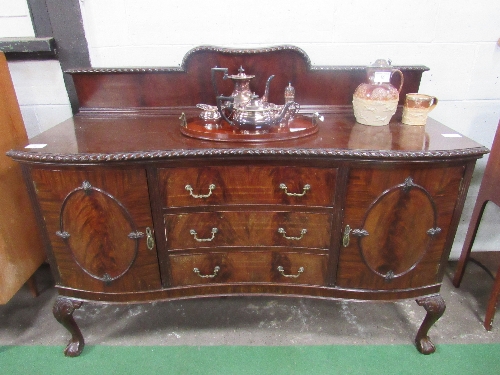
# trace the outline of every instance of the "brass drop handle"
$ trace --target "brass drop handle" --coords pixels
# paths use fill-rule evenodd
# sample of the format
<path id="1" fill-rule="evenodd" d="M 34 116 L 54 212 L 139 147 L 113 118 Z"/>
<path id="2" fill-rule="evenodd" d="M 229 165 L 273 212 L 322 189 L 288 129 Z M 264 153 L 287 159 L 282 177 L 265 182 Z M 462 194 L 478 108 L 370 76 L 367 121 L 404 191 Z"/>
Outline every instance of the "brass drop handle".
<path id="1" fill-rule="evenodd" d="M 277 269 L 280 274 L 285 277 L 290 278 L 297 278 L 301 275 L 300 274 L 304 272 L 304 267 L 300 267 L 298 270 L 298 273 L 295 275 L 286 274 L 284 273 L 284 269 L 282 266 L 278 266 Z"/>
<path id="2" fill-rule="evenodd" d="M 279 185 L 280 189 L 284 190 L 284 193 L 288 196 L 293 196 L 300 197 L 304 196 L 311 187 L 309 184 L 305 184 L 303 188 L 303 192 L 301 193 L 290 193 L 288 192 L 286 184 L 282 183 Z"/>
<path id="3" fill-rule="evenodd" d="M 285 239 L 290 240 L 297 240 L 295 241 L 301 240 L 306 233 L 307 233 L 307 229 L 302 229 L 300 233 L 300 237 L 295 237 L 287 236 L 284 228 L 278 228 L 278 233 L 282 234 Z"/>
<path id="4" fill-rule="evenodd" d="M 213 274 L 209 275 L 204 275 L 200 274 L 200 272 L 198 268 L 193 268 L 193 272 L 199 276 L 199 277 L 204 278 L 215 278 L 220 270 L 220 267 L 218 266 L 216 266 L 213 271 Z"/>
<path id="5" fill-rule="evenodd" d="M 147 247 L 149 250 L 153 250 L 155 246 L 155 243 L 153 234 L 151 228 L 147 227 L 146 228 L 146 243 Z"/>
<path id="6" fill-rule="evenodd" d="M 196 241 L 201 242 L 209 242 L 215 239 L 215 235 L 218 231 L 218 229 L 216 228 L 212 228 L 211 233 L 212 234 L 210 238 L 198 238 L 197 236 L 197 232 L 193 229 L 190 230 L 190 234 L 193 236 Z"/>
<path id="7" fill-rule="evenodd" d="M 210 184 L 209 187 L 209 193 L 204 195 L 203 194 L 197 195 L 198 194 L 193 194 L 193 188 L 189 184 L 185 186 L 185 190 L 189 191 L 190 195 L 194 198 L 199 199 L 203 199 L 207 198 L 211 196 L 213 191 L 216 187 L 215 184 Z"/>

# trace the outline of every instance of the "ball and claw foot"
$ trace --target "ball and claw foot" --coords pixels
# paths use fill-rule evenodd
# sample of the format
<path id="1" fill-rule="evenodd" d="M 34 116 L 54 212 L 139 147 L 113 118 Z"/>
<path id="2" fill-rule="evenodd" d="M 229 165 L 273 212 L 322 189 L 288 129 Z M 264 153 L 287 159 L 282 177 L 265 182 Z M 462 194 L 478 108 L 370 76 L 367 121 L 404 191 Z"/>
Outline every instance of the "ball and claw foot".
<path id="1" fill-rule="evenodd" d="M 426 337 L 424 337 L 419 340 L 415 339 L 415 343 L 418 351 L 421 353 L 426 355 L 434 353 L 436 349 L 434 344 L 431 341 L 427 335 Z"/>
<path id="2" fill-rule="evenodd" d="M 433 295 L 435 296 L 426 297 L 415 300 L 419 306 L 423 306 L 427 313 L 415 338 L 415 342 L 417 349 L 420 353 L 428 355 L 435 352 L 435 346 L 431 341 L 427 334 L 432 325 L 442 316 L 446 308 L 443 298 L 439 295 Z"/>
<path id="3" fill-rule="evenodd" d="M 72 336 L 64 352 L 65 356 L 74 357 L 79 356 L 83 350 L 85 343 L 80 330 L 73 317 L 73 312 L 77 309 L 81 307 L 82 303 L 81 301 L 76 301 L 62 297 L 58 297 L 53 307 L 53 314 L 57 321 L 65 327 L 70 332 Z"/>

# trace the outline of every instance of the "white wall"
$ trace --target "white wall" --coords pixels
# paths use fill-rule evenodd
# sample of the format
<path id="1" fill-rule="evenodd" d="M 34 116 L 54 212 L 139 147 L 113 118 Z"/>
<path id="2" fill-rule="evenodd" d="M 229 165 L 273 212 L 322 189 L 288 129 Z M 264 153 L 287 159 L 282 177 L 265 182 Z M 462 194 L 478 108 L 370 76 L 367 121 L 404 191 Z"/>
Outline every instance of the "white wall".
<path id="1" fill-rule="evenodd" d="M 63 79 L 61 67 L 57 60 L 35 60 L 31 61 L 15 61 L 8 64 L 28 136 L 30 138 L 72 116 L 72 112 Z M 26 0 L 0 0 L 0 38 L 11 38 L 34 37 L 34 31 Z"/>
<path id="2" fill-rule="evenodd" d="M 26 0 L 0 0 L 0 38 L 17 37 L 31 37 L 35 36 Z"/>
<path id="3" fill-rule="evenodd" d="M 66 88 L 63 79 L 62 70 L 58 60 L 35 60 L 31 61 L 12 61 L 8 64 L 28 136 L 30 138 L 38 134 L 71 117 L 72 112 Z"/>

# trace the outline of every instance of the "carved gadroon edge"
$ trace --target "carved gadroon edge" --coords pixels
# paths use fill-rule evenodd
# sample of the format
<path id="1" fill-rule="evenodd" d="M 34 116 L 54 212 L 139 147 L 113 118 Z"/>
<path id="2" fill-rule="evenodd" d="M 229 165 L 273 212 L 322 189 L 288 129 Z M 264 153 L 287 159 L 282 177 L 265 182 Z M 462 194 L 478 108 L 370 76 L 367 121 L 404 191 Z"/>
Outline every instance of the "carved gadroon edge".
<path id="1" fill-rule="evenodd" d="M 193 54 L 202 51 L 210 51 L 222 54 L 236 55 L 253 54 L 260 54 L 285 50 L 294 51 L 301 55 L 309 70 L 364 70 L 367 66 L 320 66 L 312 65 L 310 58 L 305 51 L 298 47 L 291 45 L 281 45 L 279 46 L 266 47 L 251 49 L 228 48 L 213 46 L 200 46 L 190 49 L 185 55 L 180 66 L 172 67 L 154 67 L 114 68 L 93 68 L 71 69 L 66 70 L 65 73 L 73 74 L 82 73 L 150 73 L 173 72 L 185 72 L 189 60 Z M 394 65 L 393 67 L 397 69 L 424 71 L 429 71 L 428 67 L 423 65 L 401 66 Z"/>
<path id="2" fill-rule="evenodd" d="M 223 54 L 241 55 L 244 54 L 259 54 L 279 51 L 288 50 L 297 52 L 302 56 L 306 63 L 309 68 L 311 68 L 311 62 L 307 54 L 300 48 L 295 46 L 289 45 L 283 45 L 279 46 L 249 49 L 228 48 L 213 46 L 202 46 L 196 47 L 187 52 L 183 59 L 181 66 L 184 69 L 192 55 L 200 51 L 211 51 Z"/>
<path id="3" fill-rule="evenodd" d="M 303 50 L 298 47 L 289 45 L 283 45 L 273 47 L 249 49 L 237 49 L 212 46 L 200 46 L 190 49 L 185 55 L 180 66 L 172 67 L 154 67 L 108 68 L 93 68 L 71 69 L 66 70 L 65 73 L 73 74 L 74 73 L 139 73 L 172 72 L 185 72 L 187 64 L 192 55 L 201 51 L 210 51 L 223 54 L 232 54 L 236 55 L 249 54 L 258 54 L 286 50 L 295 51 L 302 55 L 308 67 L 311 68 L 311 62 L 307 54 Z"/>
<path id="4" fill-rule="evenodd" d="M 265 148 L 261 149 L 246 149 L 242 148 L 234 149 L 195 149 L 165 150 L 123 153 L 99 153 L 65 154 L 30 152 L 15 150 L 7 152 L 8 157 L 18 160 L 48 163 L 58 162 L 71 163 L 91 162 L 95 163 L 106 162 L 119 162 L 131 160 L 141 160 L 174 159 L 188 157 L 223 156 L 299 156 L 322 157 L 342 157 L 356 159 L 364 159 L 368 158 L 381 159 L 387 158 L 396 159 L 419 159 L 452 158 L 480 156 L 488 153 L 488 149 L 484 147 L 445 151 L 421 151 L 417 152 L 405 151 L 384 151 L 332 149 Z"/>

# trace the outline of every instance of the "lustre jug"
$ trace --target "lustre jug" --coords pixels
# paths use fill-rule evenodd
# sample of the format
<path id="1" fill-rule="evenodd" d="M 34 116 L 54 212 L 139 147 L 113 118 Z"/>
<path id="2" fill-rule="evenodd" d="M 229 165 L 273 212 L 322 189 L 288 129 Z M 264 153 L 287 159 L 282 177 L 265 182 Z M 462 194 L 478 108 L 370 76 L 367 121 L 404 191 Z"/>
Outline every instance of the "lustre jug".
<path id="1" fill-rule="evenodd" d="M 368 82 L 360 84 L 356 89 L 353 96 L 353 104 L 354 114 L 357 122 L 366 125 L 380 126 L 387 125 L 396 111 L 399 100 L 399 94 L 403 85 L 404 80 L 403 73 L 399 70 L 393 68 L 386 60 L 380 59 L 367 68 L 367 74 Z M 398 89 L 391 84 L 391 79 L 395 72 L 400 75 L 400 84 Z"/>

